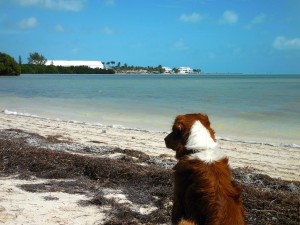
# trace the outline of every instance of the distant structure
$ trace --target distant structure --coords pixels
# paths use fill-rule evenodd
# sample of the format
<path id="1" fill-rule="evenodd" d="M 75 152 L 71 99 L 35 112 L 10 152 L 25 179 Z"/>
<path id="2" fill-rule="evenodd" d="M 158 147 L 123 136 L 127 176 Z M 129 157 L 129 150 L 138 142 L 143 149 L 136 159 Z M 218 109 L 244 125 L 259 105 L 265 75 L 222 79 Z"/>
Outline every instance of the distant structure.
<path id="1" fill-rule="evenodd" d="M 67 67 L 74 66 L 87 66 L 91 68 L 95 68 L 104 69 L 104 66 L 102 62 L 100 61 L 82 61 L 64 60 L 46 60 L 48 61 L 44 64 L 46 65 L 63 66 Z"/>
<path id="2" fill-rule="evenodd" d="M 179 67 L 178 72 L 180 74 L 188 74 L 193 73 L 193 69 L 189 67 Z"/>
<path id="3" fill-rule="evenodd" d="M 169 74 L 173 73 L 172 69 L 169 67 L 162 67 L 164 70 L 164 74 Z"/>

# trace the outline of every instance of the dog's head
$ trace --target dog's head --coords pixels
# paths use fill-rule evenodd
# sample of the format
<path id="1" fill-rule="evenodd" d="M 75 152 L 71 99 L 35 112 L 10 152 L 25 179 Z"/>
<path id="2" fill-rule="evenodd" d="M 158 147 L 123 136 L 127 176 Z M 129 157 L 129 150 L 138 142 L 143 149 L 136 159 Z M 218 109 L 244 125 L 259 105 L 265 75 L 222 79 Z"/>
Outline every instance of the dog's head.
<path id="1" fill-rule="evenodd" d="M 215 131 L 210 127 L 210 123 L 209 119 L 207 115 L 199 114 L 187 114 L 185 115 L 181 115 L 177 116 L 172 127 L 172 131 L 169 135 L 165 137 L 165 143 L 167 148 L 173 149 L 176 153 L 176 158 L 180 158 L 185 155 L 192 153 L 192 152 L 199 151 L 204 149 L 213 148 L 217 145 L 215 137 Z"/>

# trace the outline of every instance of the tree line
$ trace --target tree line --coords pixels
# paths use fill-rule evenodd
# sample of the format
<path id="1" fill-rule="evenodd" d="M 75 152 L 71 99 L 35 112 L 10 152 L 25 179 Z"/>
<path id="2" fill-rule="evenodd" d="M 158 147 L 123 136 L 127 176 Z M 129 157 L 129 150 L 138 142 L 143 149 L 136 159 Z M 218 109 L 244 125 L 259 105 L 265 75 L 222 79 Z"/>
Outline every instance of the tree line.
<path id="1" fill-rule="evenodd" d="M 21 70 L 22 74 L 113 74 L 116 72 L 112 69 L 109 69 L 91 68 L 87 66 L 67 66 L 69 67 L 61 66 L 47 65 L 27 64 L 22 64 L 21 66 Z"/>
<path id="2" fill-rule="evenodd" d="M 118 73 L 138 73 L 161 74 L 165 72 L 165 69 L 161 66 L 163 65 L 159 65 L 155 67 L 151 66 L 144 67 L 140 66 L 134 66 L 132 65 L 130 66 L 125 63 L 123 66 L 119 61 L 116 65 L 116 62 L 114 61 L 110 61 L 108 62 L 102 62 L 105 67 L 105 64 L 107 68 L 111 68 L 115 70 L 117 74 Z M 178 73 L 179 69 L 175 67 L 171 70 L 175 73 Z M 201 71 L 201 69 L 194 69 L 193 72 L 198 73 L 202 72 Z M 115 65 L 117 66 L 114 66 Z"/>
<path id="3" fill-rule="evenodd" d="M 87 66 L 64 66 L 46 65 L 47 59 L 42 55 L 36 52 L 29 54 L 28 60 L 28 64 L 23 64 L 21 56 L 19 56 L 19 62 L 17 63 L 14 58 L 5 53 L 0 53 L 0 75 L 11 75 L 30 74 L 103 74 L 126 73 L 141 73 L 160 74 L 165 72 L 164 68 L 160 65 L 155 67 L 149 66 L 145 67 L 137 66 L 129 66 L 125 63 L 123 66 L 119 61 L 116 65 L 116 61 L 102 62 L 105 68 L 104 69 L 96 68 L 91 68 Z M 199 69 L 195 69 L 194 72 L 199 73 L 202 71 Z M 173 68 L 174 73 L 178 72 L 178 68 Z"/>
<path id="4" fill-rule="evenodd" d="M 21 71 L 20 65 L 17 64 L 14 58 L 13 58 L 7 54 L 0 52 L 0 75 L 20 75 Z"/>
<path id="5" fill-rule="evenodd" d="M 28 60 L 28 64 L 23 64 L 20 56 L 19 59 L 19 63 L 16 62 L 14 58 L 9 55 L 5 53 L 0 52 L 0 75 L 11 75 L 30 74 L 113 74 L 116 72 L 110 68 L 106 69 L 96 68 L 91 68 L 87 66 L 70 66 L 66 67 L 62 66 L 46 65 L 47 59 L 43 55 L 36 53 L 30 53 Z"/>

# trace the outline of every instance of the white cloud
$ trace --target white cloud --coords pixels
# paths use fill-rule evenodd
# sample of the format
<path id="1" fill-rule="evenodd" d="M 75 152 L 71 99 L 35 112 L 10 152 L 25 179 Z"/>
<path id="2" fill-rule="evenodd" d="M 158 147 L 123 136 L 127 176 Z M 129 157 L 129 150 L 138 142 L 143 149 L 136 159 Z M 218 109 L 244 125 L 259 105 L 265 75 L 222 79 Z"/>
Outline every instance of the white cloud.
<path id="1" fill-rule="evenodd" d="M 139 49 L 143 47 L 143 43 L 139 41 L 136 42 L 130 45 L 131 48 L 134 48 Z"/>
<path id="2" fill-rule="evenodd" d="M 111 6 L 115 5 L 115 0 L 104 0 L 105 5 Z"/>
<path id="3" fill-rule="evenodd" d="M 251 20 L 249 24 L 247 24 L 244 28 L 247 30 L 252 30 L 253 27 L 257 25 L 261 24 L 265 22 L 266 16 L 266 15 L 262 13 L 256 16 Z"/>
<path id="4" fill-rule="evenodd" d="M 194 13 L 190 14 L 182 14 L 179 19 L 181 20 L 179 21 L 186 22 L 198 22 L 202 20 L 203 19 L 203 15 L 202 17 L 199 13 Z"/>
<path id="5" fill-rule="evenodd" d="M 79 51 L 80 50 L 76 47 L 75 46 L 72 50 L 73 53 L 78 53 Z"/>
<path id="6" fill-rule="evenodd" d="M 56 10 L 62 10 L 78 12 L 79 11 L 83 8 L 85 0 L 17 0 L 18 3 L 25 6 L 37 6 L 49 9 Z"/>
<path id="7" fill-rule="evenodd" d="M 220 23 L 223 24 L 234 24 L 238 22 L 239 18 L 238 14 L 233 11 L 229 10 L 228 10 L 224 12 L 220 20 Z"/>
<path id="8" fill-rule="evenodd" d="M 176 41 L 174 45 L 174 47 L 176 50 L 185 51 L 183 50 L 188 50 L 188 47 L 182 39 L 180 39 Z"/>
<path id="9" fill-rule="evenodd" d="M 102 29 L 102 33 L 106 35 L 113 35 L 115 33 L 113 29 L 109 27 L 106 27 Z"/>
<path id="10" fill-rule="evenodd" d="M 65 30 L 63 26 L 59 24 L 54 27 L 55 31 L 60 32 L 65 32 Z"/>
<path id="11" fill-rule="evenodd" d="M 236 55 L 240 55 L 242 51 L 242 49 L 238 47 L 237 47 L 233 49 L 233 54 Z"/>
<path id="12" fill-rule="evenodd" d="M 258 15 L 251 20 L 251 24 L 260 24 L 264 22 L 266 17 L 266 15 L 262 13 Z"/>
<path id="13" fill-rule="evenodd" d="M 208 54 L 208 58 L 211 59 L 215 59 L 217 57 L 215 53 L 213 52 L 211 52 Z"/>
<path id="14" fill-rule="evenodd" d="M 276 37 L 272 44 L 275 49 L 282 50 L 300 50 L 300 38 L 289 39 L 282 36 L 277 36 L 279 37 Z"/>
<path id="15" fill-rule="evenodd" d="M 36 18 L 34 17 L 29 17 L 31 18 L 27 18 L 22 20 L 18 23 L 19 28 L 24 29 L 30 29 L 36 27 L 38 24 L 38 22 Z"/>

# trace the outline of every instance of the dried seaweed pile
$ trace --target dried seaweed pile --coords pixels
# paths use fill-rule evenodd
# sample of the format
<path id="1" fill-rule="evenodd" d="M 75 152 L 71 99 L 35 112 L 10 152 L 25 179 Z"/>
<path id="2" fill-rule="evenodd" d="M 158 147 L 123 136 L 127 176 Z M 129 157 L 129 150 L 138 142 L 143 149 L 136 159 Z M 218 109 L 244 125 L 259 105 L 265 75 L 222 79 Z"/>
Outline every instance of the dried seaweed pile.
<path id="1" fill-rule="evenodd" d="M 105 207 L 107 218 L 106 224 L 169 224 L 172 204 L 172 170 L 165 167 L 166 160 L 154 160 L 141 152 L 118 149 L 97 149 L 98 154 L 123 153 L 122 157 L 118 159 L 112 159 L 95 157 L 95 154 L 87 155 L 81 155 L 63 151 L 55 151 L 51 148 L 43 148 L 33 143 L 40 142 L 44 146 L 60 143 L 55 137 L 43 138 L 37 135 L 33 135 L 16 131 L 20 136 L 8 136 L 9 131 L 0 131 L 0 175 L 4 176 L 13 174 L 17 174 L 21 179 L 31 179 L 32 176 L 50 179 L 64 179 L 57 181 L 50 180 L 46 183 L 22 186 L 26 191 L 37 192 L 63 191 L 70 193 L 79 193 L 89 195 L 92 200 L 79 204 L 93 204 Z M 237 169 L 232 172 L 236 180 L 242 184 L 244 190 L 243 198 L 248 225 L 286 224 L 293 225 L 300 224 L 300 183 L 284 181 L 257 174 L 248 169 Z M 131 203 L 141 206 L 151 206 L 156 209 L 147 214 L 138 212 L 127 203 L 121 203 L 113 199 L 105 198 L 105 190 L 120 190 Z M 87 147 L 80 150 L 93 153 L 97 150 Z"/>

